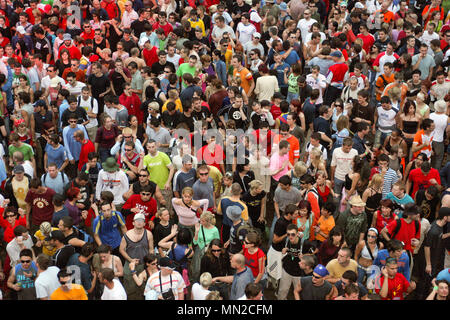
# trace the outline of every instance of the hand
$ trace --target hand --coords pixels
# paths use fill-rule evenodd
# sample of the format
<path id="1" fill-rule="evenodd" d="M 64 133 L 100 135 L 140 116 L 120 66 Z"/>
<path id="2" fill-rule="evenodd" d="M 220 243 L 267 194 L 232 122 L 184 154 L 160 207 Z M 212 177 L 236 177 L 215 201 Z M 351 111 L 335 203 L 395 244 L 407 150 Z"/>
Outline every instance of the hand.
<path id="1" fill-rule="evenodd" d="M 25 210 L 21 208 L 19 208 L 18 211 L 19 215 L 22 217 L 26 214 Z M 9 200 L 8 198 L 8 202 L 9 204 Z"/>
<path id="2" fill-rule="evenodd" d="M 416 288 L 416 282 L 414 281 L 410 281 L 410 286 L 412 289 L 413 290 L 417 289 Z"/>
<path id="3" fill-rule="evenodd" d="M 166 191 L 167 189 L 168 191 L 171 190 L 171 184 L 168 180 L 164 187 Z"/>
<path id="4" fill-rule="evenodd" d="M 257 221 L 260 223 L 264 223 L 265 220 L 263 216 L 260 216 Z"/>
<path id="5" fill-rule="evenodd" d="M 282 250 L 282 254 L 286 254 L 288 249 L 287 248 L 283 248 Z"/>
<path id="6" fill-rule="evenodd" d="M 174 224 L 171 229 L 171 233 L 172 235 L 176 235 L 178 230 L 176 229 L 178 229 L 178 225 Z"/>
<path id="7" fill-rule="evenodd" d="M 12 286 L 15 291 L 21 291 L 22 287 L 17 285 L 18 284 L 15 284 Z"/>
<path id="8" fill-rule="evenodd" d="M 417 247 L 419 245 L 420 241 L 417 239 L 413 238 L 412 240 L 411 238 L 411 244 L 412 246 Z"/>
<path id="9" fill-rule="evenodd" d="M 84 221 L 85 220 L 86 220 L 88 215 L 88 211 L 87 210 L 83 210 L 81 213 L 81 215 Z"/>
<path id="10" fill-rule="evenodd" d="M 387 278 L 388 277 L 388 273 L 386 267 L 382 267 L 381 271 L 384 277 Z"/>
<path id="11" fill-rule="evenodd" d="M 154 222 L 150 220 L 148 223 L 150 229 L 154 229 Z"/>
<path id="12" fill-rule="evenodd" d="M 428 181 L 432 184 L 438 184 L 438 181 L 437 183 L 436 179 L 433 178 Z"/>
<path id="13" fill-rule="evenodd" d="M 123 139 L 123 135 L 121 134 L 117 136 L 116 140 L 117 142 L 121 142 Z"/>
<path id="14" fill-rule="evenodd" d="M 7 207 L 10 202 L 10 199 L 4 199 L 2 205 L 2 207 L 5 207 L 3 208 Z M 20 214 L 20 211 L 19 212 Z"/>
<path id="15" fill-rule="evenodd" d="M 140 211 L 140 209 L 136 208 L 132 208 L 130 211 L 134 213 L 139 213 Z"/>
<path id="16" fill-rule="evenodd" d="M 82 209 L 86 208 L 85 207 L 85 205 L 81 203 L 76 203 L 77 208 Z"/>
<path id="17" fill-rule="evenodd" d="M 129 264 L 130 271 L 134 271 L 135 269 L 136 262 L 134 258 Z"/>
<path id="18" fill-rule="evenodd" d="M 227 248 L 229 246 L 230 242 L 229 239 L 228 241 L 224 243 L 224 248 Z"/>
<path id="19" fill-rule="evenodd" d="M 200 230 L 200 223 L 196 223 L 195 226 L 195 233 L 198 233 Z"/>
<path id="20" fill-rule="evenodd" d="M 425 270 L 425 272 L 429 274 L 430 276 L 432 271 L 432 266 L 427 264 Z"/>

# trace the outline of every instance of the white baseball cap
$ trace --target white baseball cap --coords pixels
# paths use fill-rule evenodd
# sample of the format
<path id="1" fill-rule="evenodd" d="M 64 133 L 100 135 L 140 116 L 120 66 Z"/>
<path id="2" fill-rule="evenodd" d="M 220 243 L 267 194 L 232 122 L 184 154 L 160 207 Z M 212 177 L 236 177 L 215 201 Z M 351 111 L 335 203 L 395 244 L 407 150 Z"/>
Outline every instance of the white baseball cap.
<path id="1" fill-rule="evenodd" d="M 24 34 L 26 34 L 26 31 L 24 27 L 22 26 L 18 26 L 16 29 L 16 31 L 23 35 Z"/>

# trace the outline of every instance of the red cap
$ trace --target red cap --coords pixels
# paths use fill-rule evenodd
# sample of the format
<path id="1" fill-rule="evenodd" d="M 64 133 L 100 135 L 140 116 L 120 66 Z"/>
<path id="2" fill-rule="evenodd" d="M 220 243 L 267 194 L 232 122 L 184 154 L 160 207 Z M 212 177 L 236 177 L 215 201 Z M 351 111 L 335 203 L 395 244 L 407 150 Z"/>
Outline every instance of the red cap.
<path id="1" fill-rule="evenodd" d="M 441 29 L 441 31 L 440 29 L 441 33 L 444 33 L 448 30 L 450 30 L 450 25 L 446 24 L 448 25 L 444 25 Z"/>
<path id="2" fill-rule="evenodd" d="M 95 54 L 93 55 L 89 58 L 90 63 L 91 62 L 95 62 L 99 60 L 99 56 Z"/>

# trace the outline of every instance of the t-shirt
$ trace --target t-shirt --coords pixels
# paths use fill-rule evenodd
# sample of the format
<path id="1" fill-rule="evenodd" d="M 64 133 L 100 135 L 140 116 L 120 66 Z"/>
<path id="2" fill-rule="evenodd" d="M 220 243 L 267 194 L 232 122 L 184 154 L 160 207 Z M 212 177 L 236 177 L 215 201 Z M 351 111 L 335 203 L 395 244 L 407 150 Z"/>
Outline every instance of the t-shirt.
<path id="1" fill-rule="evenodd" d="M 406 279 L 401 273 L 397 273 L 393 279 L 388 278 L 388 294 L 386 298 L 382 298 L 382 300 L 403 300 L 403 295 L 407 290 L 409 286 L 409 282 Z M 380 287 L 376 287 L 376 293 L 379 294 L 381 290 L 381 288 L 384 282 L 384 278 L 383 274 L 380 278 Z"/>
<path id="2" fill-rule="evenodd" d="M 61 289 L 61 287 L 60 287 L 53 292 L 50 297 L 50 300 L 88 300 L 87 294 L 86 293 L 82 285 L 75 284 L 71 284 L 71 290 L 67 292 Z"/>
<path id="3" fill-rule="evenodd" d="M 69 270 L 69 266 L 73 266 L 70 268 L 79 268 L 80 272 L 81 283 L 85 290 L 90 290 L 92 286 L 92 280 L 93 276 L 91 272 L 89 264 L 84 263 L 79 260 L 80 254 L 78 253 L 74 253 L 70 258 L 67 264 Z"/>
<path id="4" fill-rule="evenodd" d="M 141 194 L 133 194 L 127 201 L 123 206 L 122 209 L 129 209 L 136 208 L 140 210 L 138 213 L 144 214 L 145 218 L 145 227 L 149 230 L 148 222 L 153 219 L 155 214 L 157 210 L 157 203 L 154 198 L 150 198 L 150 200 L 145 202 L 141 200 Z M 126 216 L 126 225 L 128 230 L 133 229 L 133 220 L 136 213 L 131 213 Z M 125 213 L 126 215 L 125 211 L 121 211 Z"/>
<path id="5" fill-rule="evenodd" d="M 429 142 L 429 145 L 424 147 L 418 151 L 414 152 L 413 156 L 414 160 L 420 153 L 425 153 L 429 159 L 431 156 L 433 135 L 429 136 L 425 134 L 423 128 L 416 133 L 414 137 L 413 144 L 416 143 L 417 145 L 421 145 L 426 142 Z"/>
<path id="6" fill-rule="evenodd" d="M 191 290 L 192 292 L 193 301 L 194 300 L 205 300 L 206 296 L 210 293 L 210 290 L 205 289 L 198 283 L 194 283 Z"/>
<path id="7" fill-rule="evenodd" d="M 281 237 L 286 234 L 288 225 L 291 224 L 291 221 L 287 220 L 282 216 L 276 221 L 274 229 L 274 233 L 277 237 Z M 285 246 L 285 239 L 284 239 L 278 243 L 276 243 L 272 242 L 272 248 L 280 253 Z"/>
<path id="8" fill-rule="evenodd" d="M 437 225 L 436 222 L 433 222 L 430 229 L 427 234 L 423 243 L 423 247 L 428 247 L 430 250 L 430 259 L 432 267 L 432 277 L 434 277 L 444 268 L 445 254 L 445 245 L 443 240 L 442 235 L 444 231 L 444 228 Z"/>
<path id="9" fill-rule="evenodd" d="M 9 157 L 12 159 L 14 152 L 19 151 L 23 154 L 24 158 L 24 161 L 31 161 L 31 160 L 34 156 L 33 148 L 28 144 L 26 143 L 21 143 L 23 144 L 19 147 L 15 147 L 13 144 L 9 145 L 8 149 L 9 153 Z"/>
<path id="10" fill-rule="evenodd" d="M 258 248 L 258 249 L 255 253 L 251 254 L 249 253 L 248 249 L 246 249 L 244 245 L 242 248 L 243 250 L 243 254 L 245 258 L 245 265 L 250 268 L 255 279 L 258 276 L 259 272 L 259 259 L 263 258 L 263 264 L 265 263 L 264 260 L 266 257 L 262 249 Z"/>
<path id="11" fill-rule="evenodd" d="M 183 290 L 186 286 L 184 281 L 182 277 L 179 272 L 174 271 L 168 276 L 160 276 L 160 272 L 155 273 L 151 275 L 146 284 L 145 288 L 145 292 L 152 290 L 156 291 L 159 295 L 162 292 L 167 292 L 170 290 L 172 290 L 176 300 L 178 300 L 178 294 L 183 292 Z"/>
<path id="12" fill-rule="evenodd" d="M 342 181 L 345 181 L 345 175 L 351 172 L 351 169 L 354 157 L 358 155 L 358 154 L 357 150 L 353 149 L 351 149 L 349 153 L 347 153 L 343 152 L 342 147 L 341 147 L 334 150 L 332 156 L 331 166 L 336 166 L 335 174 L 335 178 L 336 178 Z"/>
<path id="13" fill-rule="evenodd" d="M 416 222 L 414 221 L 408 224 L 403 218 L 393 221 L 386 226 L 388 233 L 392 236 L 394 231 L 396 227 L 399 220 L 402 225 L 397 233 L 393 238 L 403 242 L 405 244 L 404 249 L 412 252 L 413 250 L 411 243 L 411 239 L 415 238 L 416 239 L 420 239 L 420 234 L 421 230 L 419 221 L 418 226 L 419 226 L 416 231 Z"/>
<path id="14" fill-rule="evenodd" d="M 340 279 L 345 271 L 349 270 L 353 271 L 357 274 L 358 263 L 354 260 L 350 258 L 349 264 L 345 267 L 341 266 L 338 261 L 337 259 L 333 259 L 326 265 L 326 269 L 327 269 L 331 277 L 336 279 Z"/>
<path id="15" fill-rule="evenodd" d="M 182 78 L 183 74 L 188 73 L 189 73 L 193 76 L 195 76 L 196 68 L 195 64 L 192 68 L 189 64 L 190 63 L 182 63 L 177 70 L 176 73 L 177 76 Z M 187 86 L 183 79 L 183 88 L 187 87 Z"/>
<path id="16" fill-rule="evenodd" d="M 50 188 L 46 188 L 45 192 L 41 194 L 29 190 L 25 199 L 26 202 L 31 205 L 31 221 L 33 225 L 39 226 L 42 222 L 46 221 L 51 222 L 54 210 L 53 202 L 52 201 L 55 194 L 54 190 Z"/>
<path id="17" fill-rule="evenodd" d="M 63 145 L 60 144 L 56 149 L 48 143 L 45 148 L 45 151 L 47 154 L 48 159 L 47 164 L 54 163 L 56 164 L 58 168 L 62 168 L 61 167 L 66 159 L 68 159 L 67 152 Z"/>
<path id="18" fill-rule="evenodd" d="M 292 186 L 291 187 L 289 191 L 284 190 L 282 189 L 278 186 L 275 191 L 274 196 L 274 200 L 278 205 L 280 211 L 284 211 L 287 205 L 290 204 L 297 204 L 302 198 L 300 191 L 296 188 Z"/>
<path id="19" fill-rule="evenodd" d="M 422 189 L 417 191 L 416 196 L 416 203 L 419 207 L 422 213 L 421 216 L 422 217 L 426 219 L 431 223 L 436 220 L 436 210 L 437 206 L 440 201 L 439 197 L 435 197 L 430 200 L 427 199 L 425 195 L 426 189 Z"/>
<path id="20" fill-rule="evenodd" d="M 233 77 L 240 77 L 241 81 L 241 86 L 244 90 L 246 94 L 248 94 L 250 89 L 250 81 L 254 80 L 253 79 L 252 73 L 247 69 L 245 68 L 243 68 L 239 71 L 236 69 L 233 70 Z"/>
<path id="21" fill-rule="evenodd" d="M 411 196 L 414 199 L 416 192 L 421 189 L 427 189 L 432 184 L 429 182 L 431 179 L 435 179 L 438 183 L 440 186 L 441 182 L 439 172 L 439 171 L 433 168 L 430 169 L 429 173 L 425 176 L 422 171 L 420 167 L 415 169 L 411 170 L 408 178 L 413 184 L 413 188 Z"/>
<path id="22" fill-rule="evenodd" d="M 101 297 L 101 300 L 127 300 L 127 295 L 124 288 L 118 279 L 113 279 L 114 286 L 111 290 L 105 284 L 103 293 Z"/>
<path id="23" fill-rule="evenodd" d="M 286 153 L 286 154 L 282 156 L 277 152 L 271 156 L 270 161 L 270 172 L 272 172 L 276 171 L 282 167 L 283 163 L 287 160 L 289 160 L 289 153 Z M 289 166 L 285 166 L 283 170 L 276 174 L 272 175 L 272 178 L 277 181 L 284 175 L 286 175 L 289 170 Z"/>
<path id="24" fill-rule="evenodd" d="M 95 218 L 93 225 L 93 232 L 98 235 L 103 243 L 110 245 L 113 249 L 117 248 L 120 244 L 122 238 L 118 229 L 126 224 L 121 213 L 117 211 L 113 211 L 110 219 L 106 219 L 102 213 Z"/>
<path id="25" fill-rule="evenodd" d="M 60 270 L 57 266 L 51 266 L 46 270 L 39 274 L 35 281 L 36 296 L 38 299 L 45 298 L 50 298 L 53 292 L 59 288 L 60 284 L 57 275 Z"/>
<path id="26" fill-rule="evenodd" d="M 167 182 L 169 175 L 169 169 L 166 167 L 171 164 L 171 160 L 165 153 L 161 152 L 157 152 L 157 155 L 153 157 L 149 154 L 144 157 L 143 162 L 143 167 L 149 172 L 150 180 L 156 183 L 161 190 L 163 190 L 165 185 Z"/>

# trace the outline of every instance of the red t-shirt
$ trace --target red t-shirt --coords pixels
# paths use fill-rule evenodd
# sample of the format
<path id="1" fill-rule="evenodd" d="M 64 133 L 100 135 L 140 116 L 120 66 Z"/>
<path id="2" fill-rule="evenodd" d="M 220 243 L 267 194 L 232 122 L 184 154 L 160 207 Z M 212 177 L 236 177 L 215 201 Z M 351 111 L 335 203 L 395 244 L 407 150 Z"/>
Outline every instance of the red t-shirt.
<path id="1" fill-rule="evenodd" d="M 76 59 L 80 60 L 82 56 L 80 51 L 76 46 L 72 45 L 69 48 L 62 44 L 59 49 L 58 54 L 58 58 L 62 57 L 61 56 L 61 52 L 63 49 L 67 49 L 69 52 L 69 54 L 72 59 Z"/>
<path id="2" fill-rule="evenodd" d="M 39 226 L 43 222 L 48 221 L 46 222 L 51 222 L 53 215 L 54 211 L 54 207 L 52 201 L 55 194 L 54 190 L 50 188 L 46 188 L 47 189 L 43 194 L 39 194 L 29 190 L 25 199 L 25 200 L 31 207 L 31 221 L 33 225 Z"/>
<path id="3" fill-rule="evenodd" d="M 330 66 L 329 71 L 330 72 L 332 72 L 333 76 L 331 80 L 331 83 L 338 82 L 343 82 L 346 72 L 347 74 L 348 69 L 348 65 L 344 63 L 340 63 Z"/>
<path id="4" fill-rule="evenodd" d="M 274 104 L 274 105 L 271 106 L 270 112 L 275 120 L 277 118 L 282 114 L 281 109 L 280 107 Z"/>
<path id="5" fill-rule="evenodd" d="M 266 149 L 267 150 L 267 154 L 265 155 L 269 155 L 271 154 L 272 142 L 274 135 L 274 133 L 270 130 L 267 131 L 267 135 L 265 138 L 261 138 L 261 129 L 258 129 L 252 132 L 252 133 L 255 137 L 256 141 L 255 141 L 262 149 Z"/>
<path id="6" fill-rule="evenodd" d="M 158 62 L 157 48 L 158 47 L 154 46 L 150 50 L 145 48 L 143 50 L 143 57 L 145 62 L 147 66 L 151 66 L 156 62 Z"/>
<path id="7" fill-rule="evenodd" d="M 17 218 L 16 219 L 14 226 L 10 226 L 12 225 L 3 217 L 4 213 L 4 208 L 0 207 L 0 226 L 4 229 L 3 238 L 3 239 L 7 244 L 15 238 L 14 231 L 14 230 L 17 226 L 21 225 L 26 227 L 26 220 L 25 216 Z"/>
<path id="8" fill-rule="evenodd" d="M 119 102 L 124 106 L 125 106 L 128 111 L 129 116 L 130 115 L 134 115 L 137 117 L 138 123 L 143 123 L 143 120 L 144 116 L 142 110 L 140 109 L 141 103 L 141 101 L 136 93 L 132 93 L 132 95 L 128 96 L 124 93 L 121 94 L 119 98 Z"/>
<path id="9" fill-rule="evenodd" d="M 129 209 L 136 208 L 140 209 L 140 213 L 144 214 L 146 218 L 145 225 L 146 230 L 150 230 L 148 223 L 150 220 L 154 221 L 154 216 L 157 211 L 157 203 L 154 198 L 150 198 L 150 200 L 145 202 L 141 200 L 141 194 L 133 194 L 122 207 L 124 209 Z M 134 228 L 133 224 L 133 220 L 136 213 L 132 213 L 125 217 L 127 230 L 133 229 Z"/>
<path id="10" fill-rule="evenodd" d="M 432 185 L 429 181 L 434 178 L 438 183 L 440 186 L 441 182 L 440 175 L 439 176 L 439 171 L 434 168 L 431 168 L 429 173 L 425 176 L 422 171 L 421 168 L 417 168 L 410 171 L 409 178 L 408 178 L 413 184 L 412 198 L 414 199 L 416 192 L 420 189 L 425 189 Z"/>
<path id="11" fill-rule="evenodd" d="M 398 232 L 394 238 L 404 243 L 404 249 L 409 250 L 412 254 L 413 250 L 411 244 L 411 239 L 415 238 L 416 239 L 420 239 L 420 221 L 416 233 L 416 222 L 414 221 L 408 224 L 403 218 L 399 219 L 401 226 Z M 391 236 L 396 227 L 398 222 L 395 220 L 390 222 L 386 227 Z"/>
<path id="12" fill-rule="evenodd" d="M 153 25 L 153 30 L 155 30 L 159 28 L 162 28 L 164 31 L 166 38 L 169 34 L 169 33 L 173 31 L 173 28 L 171 24 L 169 23 L 164 24 L 166 25 L 162 25 L 158 22 L 154 24 Z"/>
<path id="13" fill-rule="evenodd" d="M 217 143 L 215 146 L 214 152 L 212 152 L 208 149 L 208 145 L 203 146 L 202 148 L 198 150 L 197 154 L 197 158 L 199 162 L 204 161 L 209 165 L 211 165 L 215 167 L 221 171 L 222 172 L 220 165 L 224 163 L 225 159 L 225 154 L 222 148 Z"/>
<path id="14" fill-rule="evenodd" d="M 90 33 L 84 32 L 81 33 L 80 36 L 82 38 L 85 40 L 90 39 L 94 39 L 95 33 L 91 28 L 91 32 Z"/>
<path id="15" fill-rule="evenodd" d="M 395 216 L 391 216 L 388 218 L 383 217 L 383 216 L 380 210 L 377 213 L 376 228 L 378 231 L 380 233 L 382 229 L 388 225 L 390 223 L 395 220 Z"/>
<path id="16" fill-rule="evenodd" d="M 256 253 L 252 254 L 249 253 L 248 249 L 245 248 L 245 245 L 243 245 L 243 252 L 245 259 L 245 265 L 249 267 L 251 270 L 254 277 L 255 278 L 258 276 L 259 272 L 259 259 L 263 258 L 264 259 L 265 259 L 265 255 L 263 251 L 262 250 L 258 248 L 258 252 L 257 250 Z"/>
<path id="17" fill-rule="evenodd" d="M 407 290 L 409 287 L 409 283 L 403 274 L 399 273 L 397 273 L 395 277 L 392 279 L 388 278 L 388 294 L 386 298 L 382 298 L 382 300 L 403 300 L 403 294 L 407 292 Z M 380 287 L 376 289 L 376 293 L 379 294 L 384 281 L 384 277 L 383 274 L 380 278 Z"/>
<path id="18" fill-rule="evenodd" d="M 88 154 L 91 152 L 95 152 L 95 147 L 93 143 L 93 142 L 88 139 L 86 139 L 84 144 L 82 144 L 80 154 L 78 166 L 78 169 L 80 172 L 84 164 L 88 162 Z"/>

